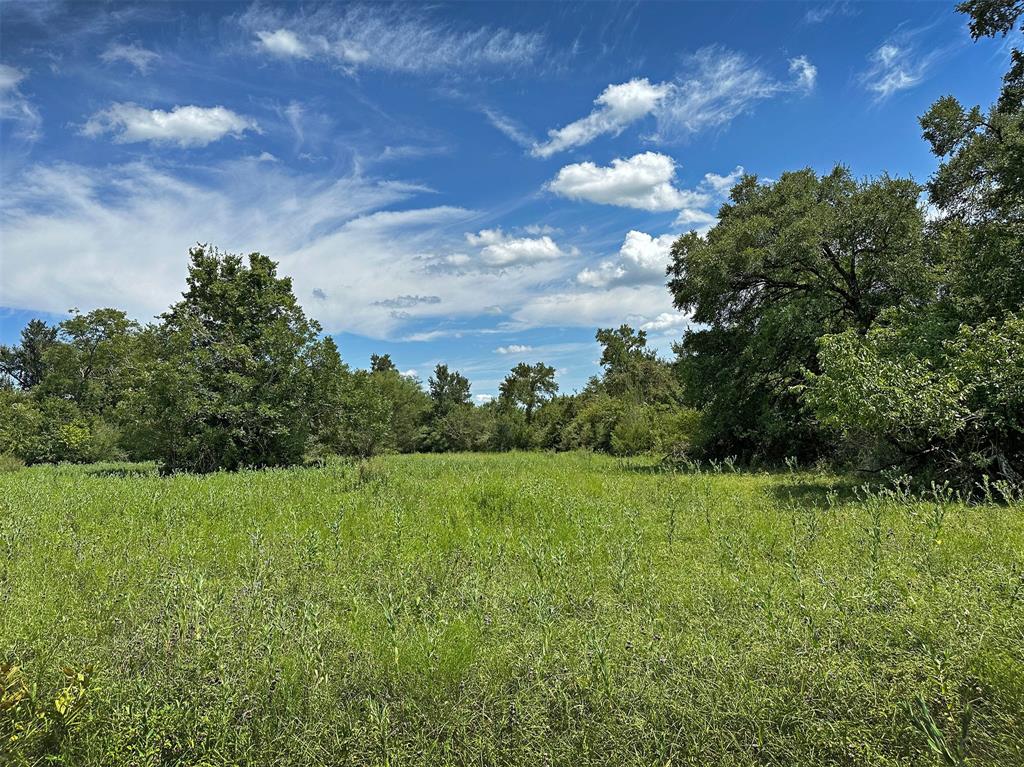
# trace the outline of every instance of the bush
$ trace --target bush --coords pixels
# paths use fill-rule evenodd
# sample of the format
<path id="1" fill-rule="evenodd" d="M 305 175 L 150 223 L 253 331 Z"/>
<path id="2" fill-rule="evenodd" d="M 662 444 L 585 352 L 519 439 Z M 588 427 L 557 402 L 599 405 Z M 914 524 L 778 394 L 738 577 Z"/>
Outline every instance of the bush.
<path id="1" fill-rule="evenodd" d="M 103 460 L 120 460 L 124 454 L 118 447 L 118 431 L 98 417 L 86 415 L 73 401 L 52 397 L 39 399 L 22 392 L 9 391 L 0 393 L 0 453 L 9 454 L 28 464 L 67 462 L 82 463 Z"/>
<path id="2" fill-rule="evenodd" d="M 821 342 L 821 374 L 812 378 L 807 398 L 823 423 L 838 430 L 879 468 L 891 462 L 923 479 L 933 477 L 971 488 L 986 475 L 1020 484 L 1024 477 L 1024 319 L 1011 314 L 1002 319 L 954 328 L 930 320 L 893 314 L 888 326 L 875 328 L 864 337 L 851 332 L 824 337 Z"/>

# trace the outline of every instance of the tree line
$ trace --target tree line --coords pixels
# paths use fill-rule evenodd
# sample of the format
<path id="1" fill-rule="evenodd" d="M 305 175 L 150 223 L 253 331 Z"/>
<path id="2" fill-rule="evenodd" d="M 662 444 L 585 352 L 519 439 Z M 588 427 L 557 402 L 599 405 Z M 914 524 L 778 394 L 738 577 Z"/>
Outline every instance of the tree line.
<path id="1" fill-rule="evenodd" d="M 657 449 L 684 435 L 668 433 L 682 406 L 672 370 L 648 348 L 645 333 L 628 327 L 599 330 L 603 372 L 577 394 L 559 397 L 554 368 L 542 362 L 516 364 L 505 378 L 495 401 L 475 406 L 468 377 L 439 363 L 425 383 L 399 372 L 389 355 L 372 355 L 369 369 L 353 369 L 343 361 L 335 342 L 304 314 L 293 293 L 290 279 L 279 275 L 274 261 L 256 252 L 244 258 L 201 245 L 191 249 L 186 292 L 156 323 L 143 327 L 119 310 L 107 308 L 73 315 L 53 327 L 36 318 L 25 325 L 19 344 L 0 348 L 0 368 L 6 383 L 0 394 L 0 450 L 30 463 L 132 459 L 159 461 L 165 470 L 207 471 L 289 465 L 334 454 L 367 457 L 382 452 L 589 448 L 626 454 Z"/>
<path id="2" fill-rule="evenodd" d="M 944 96 L 920 120 L 923 136 L 940 162 L 927 184 L 892 176 L 858 180 L 842 165 L 823 175 L 802 168 L 769 182 L 748 174 L 736 184 L 710 232 L 684 234 L 673 244 L 666 282 L 676 307 L 698 323 L 674 346 L 675 360 L 660 360 L 649 347 L 645 333 L 627 326 L 598 330 L 602 370 L 578 394 L 560 394 L 550 365 L 521 363 L 509 372 L 495 401 L 476 407 L 465 375 L 439 364 L 424 385 L 399 373 L 387 355 L 373 357 L 369 370 L 352 370 L 296 302 L 290 282 L 265 255 L 236 256 L 203 245 L 191 250 L 186 292 L 157 322 L 144 328 L 113 308 L 75 314 L 55 327 L 33 319 L 17 345 L 0 349 L 6 391 L 0 392 L 0 449 L 30 462 L 121 457 L 158 459 L 168 471 L 287 465 L 330 453 L 365 456 L 380 452 L 584 448 L 624 454 L 655 450 L 696 460 L 733 458 L 746 464 L 828 461 L 869 471 L 893 470 L 970 486 L 986 477 L 1020 483 L 1024 472 L 1024 54 L 1015 48 L 996 103 L 984 111 Z M 1022 0 L 973 0 L 961 4 L 974 38 L 1015 34 L 1024 8 Z"/>

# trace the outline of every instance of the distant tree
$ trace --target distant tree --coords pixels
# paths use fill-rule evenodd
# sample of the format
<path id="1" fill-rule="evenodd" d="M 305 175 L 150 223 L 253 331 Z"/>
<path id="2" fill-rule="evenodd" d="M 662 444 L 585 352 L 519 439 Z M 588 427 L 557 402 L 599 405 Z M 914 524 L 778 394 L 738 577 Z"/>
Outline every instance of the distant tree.
<path id="1" fill-rule="evenodd" d="M 438 364 L 428 382 L 429 392 L 433 405 L 435 415 L 444 415 L 461 406 L 469 403 L 471 385 L 469 380 L 457 371 L 450 371 L 446 364 Z"/>
<path id="2" fill-rule="evenodd" d="M 428 382 L 429 394 L 433 406 L 420 433 L 419 444 L 421 449 L 434 452 L 459 451 L 474 449 L 486 439 L 477 411 L 469 401 L 470 393 L 470 381 L 458 371 L 451 371 L 446 364 L 438 364 Z"/>
<path id="3" fill-rule="evenodd" d="M 555 369 L 541 362 L 531 365 L 523 362 L 516 365 L 500 385 L 500 402 L 509 407 L 522 409 L 527 425 L 533 424 L 534 411 L 558 392 L 558 384 L 554 381 Z"/>
<path id="4" fill-rule="evenodd" d="M 600 383 L 604 391 L 615 397 L 628 398 L 638 403 L 669 402 L 676 401 L 678 397 L 678 388 L 668 366 L 658 358 L 654 350 L 647 347 L 647 333 L 624 324 L 617 329 L 609 328 L 598 329 L 596 339 L 602 347 L 600 363 L 604 371 Z"/>
<path id="5" fill-rule="evenodd" d="M 312 395 L 308 403 L 311 446 L 316 454 L 344 452 L 344 434 L 346 410 L 351 402 L 352 375 L 348 366 L 343 362 L 334 339 L 327 335 L 310 350 L 309 358 Z"/>
<path id="6" fill-rule="evenodd" d="M 24 390 L 31 389 L 43 380 L 45 373 L 45 354 L 56 341 L 58 329 L 47 325 L 43 320 L 31 319 L 21 333 L 20 343 L 15 346 L 0 345 L 0 374 L 6 382 Z"/>
<path id="7" fill-rule="evenodd" d="M 40 387 L 40 394 L 71 399 L 86 412 L 102 414 L 114 407 L 134 383 L 138 369 L 135 346 L 141 327 L 122 311 L 110 308 L 103 308 L 84 313 L 72 309 L 72 317 L 59 323 L 58 342 L 49 345 L 45 355 L 47 373 Z"/>
<path id="8" fill-rule="evenodd" d="M 254 466 L 277 466 L 300 462 L 314 425 L 311 403 L 316 397 L 313 361 L 325 342 L 317 340 L 318 324 L 307 319 L 295 298 L 289 278 L 278 276 L 275 262 L 256 252 L 245 258 L 200 245 L 191 250 L 186 293 L 163 317 L 158 332 L 158 357 L 148 377 L 144 411 L 156 453 L 167 470 L 209 471 Z"/>
<path id="9" fill-rule="evenodd" d="M 430 396 L 424 391 L 418 379 L 400 373 L 393 367 L 372 373 L 372 385 L 388 401 L 389 415 L 389 423 L 388 444 L 389 448 L 401 452 L 414 452 L 417 448 L 420 430 L 431 411 L 432 404 Z"/>
<path id="10" fill-rule="evenodd" d="M 393 362 L 389 354 L 378 355 L 376 354 L 371 354 L 371 372 L 378 373 L 392 371 L 397 372 L 397 368 Z"/>
<path id="11" fill-rule="evenodd" d="M 367 458 L 383 451 L 388 447 L 391 426 L 392 404 L 388 398 L 375 383 L 373 374 L 363 370 L 358 370 L 351 374 L 343 407 L 340 448 L 342 453 Z"/>

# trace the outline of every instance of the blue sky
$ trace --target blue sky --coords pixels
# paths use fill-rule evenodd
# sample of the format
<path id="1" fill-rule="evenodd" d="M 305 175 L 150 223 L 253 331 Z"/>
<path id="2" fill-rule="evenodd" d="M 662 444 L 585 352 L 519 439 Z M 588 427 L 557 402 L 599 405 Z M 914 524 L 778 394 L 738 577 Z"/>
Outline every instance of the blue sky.
<path id="1" fill-rule="evenodd" d="M 860 177 L 888 173 L 925 180 L 935 167 L 915 119 L 947 92 L 968 103 L 991 103 L 1008 59 L 1004 42 L 972 42 L 952 3 L 765 3 L 356 5 L 201 3 L 86 4 L 1 2 L 0 12 L 0 341 L 10 342 L 32 315 L 58 320 L 69 307 L 118 306 L 144 322 L 166 308 L 183 290 L 187 248 L 200 240 L 234 252 L 260 251 L 279 261 L 307 312 L 337 338 L 345 360 L 364 367 L 371 352 L 390 352 L 400 368 L 426 377 L 439 360 L 467 372 L 480 399 L 493 394 L 506 371 L 520 361 L 553 363 L 563 390 L 577 389 L 598 369 L 594 329 L 626 322 L 645 329 L 665 354 L 687 326 L 663 286 L 668 247 L 679 232 L 709 227 L 730 184 L 743 171 L 767 178 L 807 166 L 823 172 L 842 162 Z"/>

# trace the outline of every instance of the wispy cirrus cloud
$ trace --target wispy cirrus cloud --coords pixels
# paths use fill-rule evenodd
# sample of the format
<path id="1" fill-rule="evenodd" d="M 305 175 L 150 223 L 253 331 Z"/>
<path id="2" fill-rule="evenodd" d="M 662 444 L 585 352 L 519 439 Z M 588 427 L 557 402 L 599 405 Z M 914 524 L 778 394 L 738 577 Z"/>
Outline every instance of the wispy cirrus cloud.
<path id="1" fill-rule="evenodd" d="M 868 58 L 869 66 L 859 75 L 859 81 L 864 88 L 873 94 L 877 103 L 886 100 L 898 92 L 915 87 L 924 80 L 929 69 L 940 55 L 938 51 L 921 52 L 915 40 L 916 32 L 911 31 L 896 34 L 870 53 Z"/>
<path id="2" fill-rule="evenodd" d="M 672 82 L 652 83 L 646 78 L 636 78 L 625 83 L 608 86 L 598 97 L 590 114 L 560 128 L 549 130 L 547 141 L 532 146 L 531 155 L 544 158 L 565 150 L 585 145 L 602 135 L 617 135 L 631 125 L 650 116 L 655 117 L 657 128 L 652 138 L 665 141 L 674 140 L 725 124 L 751 109 L 757 102 L 783 94 L 805 94 L 814 89 L 818 70 L 806 56 L 798 56 L 788 61 L 790 80 L 780 80 L 743 55 L 717 46 L 702 48 L 689 59 L 686 70 Z"/>
<path id="3" fill-rule="evenodd" d="M 486 107 L 481 109 L 482 112 L 492 126 L 516 144 L 525 148 L 531 147 L 535 144 L 534 140 L 521 125 L 511 118 L 495 109 Z"/>
<path id="4" fill-rule="evenodd" d="M 151 142 L 161 144 L 176 144 L 182 147 L 202 147 L 229 135 L 239 138 L 247 131 L 259 131 L 258 125 L 251 119 L 224 107 L 177 106 L 168 111 L 157 109 L 147 109 L 133 103 L 113 103 L 109 108 L 93 114 L 81 129 L 82 134 L 93 138 L 110 133 L 116 143 Z"/>
<path id="5" fill-rule="evenodd" d="M 689 73 L 678 80 L 671 99 L 667 100 L 657 114 L 657 139 L 674 140 L 687 137 L 704 130 L 719 127 L 752 110 L 757 103 L 784 94 L 806 95 L 813 89 L 816 79 L 816 69 L 804 55 L 788 60 L 790 80 L 779 80 L 742 54 L 718 47 L 708 47 L 699 51 L 691 58 Z"/>
<path id="6" fill-rule="evenodd" d="M 856 12 L 847 0 L 832 0 L 834 1 L 810 6 L 805 12 L 802 20 L 804 24 L 811 25 L 821 24 L 830 18 L 841 16 L 853 16 Z"/>
<path id="7" fill-rule="evenodd" d="M 872 94 L 877 102 L 884 101 L 899 92 L 920 85 L 927 77 L 938 61 L 957 47 L 959 43 L 926 47 L 921 40 L 931 27 L 914 29 L 899 28 L 877 48 L 871 51 L 867 57 L 868 66 L 858 77 L 861 86 Z"/>
<path id="8" fill-rule="evenodd" d="M 177 298 L 184 283 L 187 249 L 197 241 L 213 243 L 231 252 L 262 252 L 280 262 L 282 272 L 293 278 L 297 297 L 328 332 L 351 332 L 370 337 L 430 340 L 431 323 L 495 314 L 495 297 L 500 296 L 506 315 L 571 277 L 575 250 L 555 243 L 549 235 L 530 236 L 493 229 L 463 235 L 476 212 L 452 206 L 408 207 L 418 194 L 416 185 L 394 180 L 376 180 L 357 174 L 327 178 L 252 158 L 211 164 L 182 173 L 143 162 L 94 168 L 72 163 L 34 165 L 4 179 L 8 192 L 0 200 L 0 225 L 4 233 L 5 270 L 0 289 L 0 306 L 58 312 L 70 307 L 118 306 L 142 321 L 155 316 Z M 460 244 L 472 246 L 471 268 L 435 268 L 442 254 L 455 252 Z"/>
<path id="9" fill-rule="evenodd" d="M 316 8 L 252 6 L 237 19 L 243 31 L 250 36 L 256 50 L 280 58 L 323 60 L 351 72 L 363 69 L 415 73 L 432 71 L 519 67 L 535 63 L 545 54 L 545 38 L 539 33 L 439 21 L 428 9 L 406 5 L 368 5 L 326 5 Z"/>
<path id="10" fill-rule="evenodd" d="M 29 142 L 37 140 L 41 135 L 42 118 L 38 109 L 20 90 L 20 84 L 28 77 L 26 71 L 10 65 L 0 64 L 0 121 L 7 122 L 15 126 L 14 135 L 21 140 Z"/>
<path id="11" fill-rule="evenodd" d="M 143 75 L 148 74 L 150 69 L 161 57 L 158 53 L 144 48 L 137 43 L 114 43 L 108 45 L 106 49 L 100 54 L 100 59 L 106 63 L 124 62 L 130 65 Z"/>

